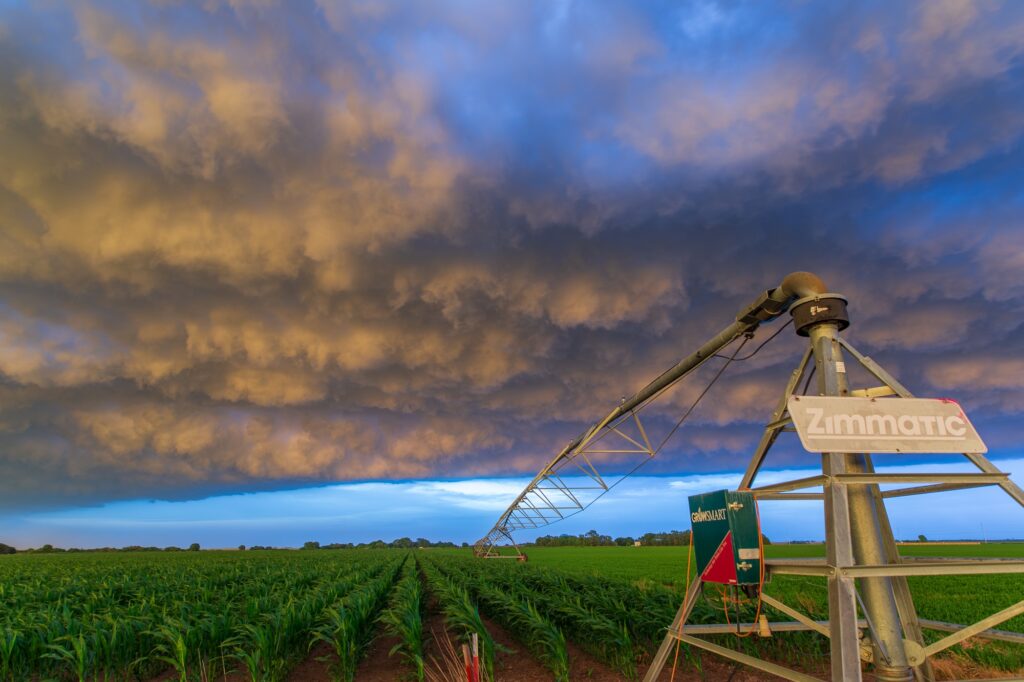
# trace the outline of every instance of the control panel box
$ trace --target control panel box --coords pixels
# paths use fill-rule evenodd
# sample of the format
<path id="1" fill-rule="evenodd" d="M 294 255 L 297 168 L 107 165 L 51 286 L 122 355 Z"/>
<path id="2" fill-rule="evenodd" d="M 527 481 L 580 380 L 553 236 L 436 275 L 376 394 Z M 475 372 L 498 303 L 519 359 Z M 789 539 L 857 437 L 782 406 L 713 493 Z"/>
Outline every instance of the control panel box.
<path id="1" fill-rule="evenodd" d="M 760 531 L 754 496 L 748 492 L 722 490 L 689 497 L 690 517 L 693 536 L 693 548 L 699 578 L 704 581 L 729 585 L 759 585 L 761 569 Z"/>

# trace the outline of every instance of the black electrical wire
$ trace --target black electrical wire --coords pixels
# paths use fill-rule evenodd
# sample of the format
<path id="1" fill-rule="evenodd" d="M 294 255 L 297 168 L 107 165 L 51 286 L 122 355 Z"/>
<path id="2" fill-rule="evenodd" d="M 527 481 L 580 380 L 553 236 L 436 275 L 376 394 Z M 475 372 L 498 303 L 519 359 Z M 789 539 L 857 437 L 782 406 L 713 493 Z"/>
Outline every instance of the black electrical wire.
<path id="1" fill-rule="evenodd" d="M 726 361 L 686 411 L 680 418 L 672 429 L 652 452 L 651 457 L 642 459 L 639 463 L 587 503 L 575 511 L 564 515 L 558 520 L 563 520 L 581 512 L 609 492 L 625 479 L 634 473 L 662 450 L 669 440 L 680 427 L 722 375 L 750 338 L 747 336 L 738 346 L 732 356 L 722 356 Z M 607 431 L 597 438 L 603 438 Z M 561 460 L 562 464 L 568 460 Z"/>
<path id="2" fill-rule="evenodd" d="M 807 377 L 802 391 L 802 395 L 806 395 L 809 388 L 810 383 L 815 373 L 816 365 L 812 365 L 809 372 L 807 373 Z"/>
<path id="3" fill-rule="evenodd" d="M 793 322 L 792 318 L 780 327 L 770 336 L 749 354 L 746 356 L 732 359 L 732 361 L 746 361 L 753 357 L 766 345 L 776 337 Z M 725 359 L 729 359 L 727 356 L 717 355 L 712 356 Z"/>
<path id="4" fill-rule="evenodd" d="M 749 340 L 747 336 L 739 345 L 731 357 L 727 356 L 715 356 L 718 357 L 723 357 L 726 361 L 707 385 L 701 392 L 664 439 L 654 452 L 658 453 L 689 416 L 712 387 L 718 380 L 733 361 Z"/>

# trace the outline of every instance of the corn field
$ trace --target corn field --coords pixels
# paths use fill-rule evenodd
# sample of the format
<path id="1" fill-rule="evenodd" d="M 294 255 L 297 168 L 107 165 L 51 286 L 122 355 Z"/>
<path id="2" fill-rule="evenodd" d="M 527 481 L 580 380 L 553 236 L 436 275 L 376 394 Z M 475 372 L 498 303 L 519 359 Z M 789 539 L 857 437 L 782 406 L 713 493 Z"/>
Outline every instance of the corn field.
<path id="1" fill-rule="evenodd" d="M 283 551 L 0 556 L 0 682 L 31 680 L 175 680 L 182 682 L 224 680 L 293 681 L 296 667 L 316 660 L 324 680 L 356 681 L 374 643 L 398 680 L 464 681 L 458 649 L 477 637 L 481 680 L 515 680 L 517 666 L 527 659 L 557 682 L 580 678 L 580 666 L 603 668 L 606 679 L 637 680 L 650 660 L 680 602 L 681 589 L 646 580 L 628 580 L 533 564 L 478 560 L 463 552 L 386 550 Z M 781 661 L 824 661 L 828 643 L 808 632 L 780 636 L 724 641 L 755 656 Z M 699 602 L 690 622 L 721 622 L 721 605 L 710 598 Z M 679 657 L 686 665 L 702 667 L 701 656 L 683 646 Z M 1016 663 L 1000 651 L 1011 670 Z M 804 591 L 789 595 L 798 603 Z"/>
<path id="2" fill-rule="evenodd" d="M 244 671 L 253 680 L 273 682 L 284 678 L 291 666 L 306 656 L 312 644 L 327 638 L 345 648 L 338 661 L 339 679 L 352 679 L 346 672 L 372 632 L 377 613 L 407 555 L 370 552 L 322 553 L 273 552 L 253 556 L 227 552 L 192 555 L 106 555 L 7 557 L 0 564 L 0 680 L 23 680 L 35 677 L 68 680 L 148 679 L 172 669 L 176 680 L 213 680 L 232 671 Z"/>
<path id="3" fill-rule="evenodd" d="M 431 639 L 439 635 L 425 628 L 429 609 L 442 624 L 443 635 L 458 647 L 478 636 L 482 680 L 495 680 L 498 654 L 523 654 L 532 657 L 558 681 L 570 680 L 569 641 L 627 679 L 637 679 L 637 662 L 647 657 L 677 601 L 672 591 L 649 592 L 620 581 L 602 583 L 557 572 L 495 562 L 479 562 L 467 556 L 427 552 L 342 550 L 338 551 L 164 553 L 13 556 L 0 561 L 0 680 L 50 679 L 71 681 L 172 679 L 184 682 L 224 679 L 272 682 L 286 680 L 297 664 L 317 654 L 332 680 L 357 680 L 359 667 L 375 637 L 387 639 L 389 653 L 408 680 L 437 679 L 439 663 L 431 653 Z M 490 630 L 499 626 L 514 640 L 506 646 L 497 644 Z M 642 598 L 645 608 L 632 608 Z"/>
<path id="4" fill-rule="evenodd" d="M 649 659 L 679 603 L 679 594 L 669 589 L 518 564 L 478 561 L 465 554 L 387 550 L 297 551 L 46 555 L 3 557 L 0 562 L 0 682 L 34 679 L 83 680 L 177 680 L 181 682 L 250 679 L 257 682 L 283 682 L 299 663 L 316 655 L 332 681 L 352 682 L 374 638 L 384 638 L 404 680 L 462 679 L 447 671 L 434 639 L 440 636 L 457 648 L 477 635 L 482 680 L 515 679 L 515 671 L 495 669 L 500 654 L 508 661 L 525 654 L 543 666 L 557 682 L 571 680 L 570 643 L 623 679 L 638 679 L 638 667 Z M 428 610 L 442 623 L 441 632 L 427 631 Z M 512 640 L 499 645 L 491 631 L 499 626 Z"/>

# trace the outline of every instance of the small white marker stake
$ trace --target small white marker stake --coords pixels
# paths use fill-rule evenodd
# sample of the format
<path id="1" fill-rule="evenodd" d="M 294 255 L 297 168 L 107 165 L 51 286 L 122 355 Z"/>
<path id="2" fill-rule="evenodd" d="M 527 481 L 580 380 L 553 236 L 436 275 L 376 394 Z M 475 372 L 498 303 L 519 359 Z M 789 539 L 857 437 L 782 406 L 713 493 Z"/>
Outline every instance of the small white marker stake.
<path id="1" fill-rule="evenodd" d="M 472 662 L 473 682 L 480 682 L 480 670 L 479 659 L 478 638 L 478 634 L 474 632 L 471 637 L 472 645 Z"/>

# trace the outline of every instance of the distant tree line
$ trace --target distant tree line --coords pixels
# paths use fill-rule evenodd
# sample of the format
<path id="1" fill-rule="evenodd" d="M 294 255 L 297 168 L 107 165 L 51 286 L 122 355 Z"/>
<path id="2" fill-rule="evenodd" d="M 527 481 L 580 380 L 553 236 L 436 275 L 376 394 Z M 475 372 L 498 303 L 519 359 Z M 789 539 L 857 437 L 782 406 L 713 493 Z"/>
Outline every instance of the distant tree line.
<path id="1" fill-rule="evenodd" d="M 50 544 L 45 544 L 38 548 L 20 550 L 0 542 L 0 554 L 29 553 L 40 554 L 63 553 L 119 552 L 151 552 L 164 551 L 168 552 L 191 551 L 200 551 L 200 543 L 192 543 L 186 550 L 176 546 L 163 547 L 131 545 L 119 548 L 112 547 L 90 548 L 83 549 L 74 547 L 68 548 L 55 547 Z"/>
<path id="2" fill-rule="evenodd" d="M 614 537 L 598 533 L 595 529 L 578 535 L 564 534 L 555 536 L 551 535 L 538 537 L 532 544 L 539 547 L 562 546 L 633 546 L 638 539 L 643 545 L 662 545 L 667 546 L 688 545 L 690 531 L 681 531 L 675 530 L 657 533 L 647 533 L 637 538 L 630 536 Z"/>
<path id="3" fill-rule="evenodd" d="M 414 540 L 407 537 L 402 537 L 389 542 L 378 540 L 366 543 L 334 543 L 322 545 L 315 541 L 306 541 L 301 549 L 307 550 L 326 549 L 363 549 L 367 548 L 374 549 L 394 548 L 403 549 L 436 547 L 441 548 L 454 548 L 460 546 L 448 541 L 433 542 L 425 538 L 418 538 Z M 462 542 L 461 547 L 469 547 L 468 543 Z"/>
<path id="4" fill-rule="evenodd" d="M 532 544 L 539 547 L 566 546 L 632 546 L 638 541 L 644 546 L 688 546 L 690 542 L 690 531 L 673 530 L 665 532 L 649 532 L 637 537 L 626 536 L 613 538 L 608 535 L 599 534 L 596 530 L 591 530 L 585 533 L 577 535 L 564 534 L 556 536 L 540 536 Z M 770 540 L 766 536 L 762 536 L 764 544 L 770 544 Z"/>
<path id="5" fill-rule="evenodd" d="M 157 552 L 200 551 L 200 543 L 193 543 L 187 548 L 172 546 L 165 547 L 133 545 L 119 548 L 108 547 L 84 549 L 78 548 L 61 548 L 46 544 L 38 548 L 20 550 L 0 542 L 0 554 L 29 553 L 39 554 L 93 552 Z M 434 542 L 424 538 L 411 539 L 406 536 L 389 542 L 380 540 L 364 543 L 336 543 L 322 544 L 316 541 L 307 541 L 301 548 L 305 550 L 334 549 L 397 548 L 403 549 L 435 547 L 442 548 L 451 548 L 460 547 L 456 543 L 448 541 Z M 269 550 L 289 548 L 259 545 L 239 545 L 237 550 Z M 461 547 L 468 548 L 470 544 L 463 542 Z"/>

